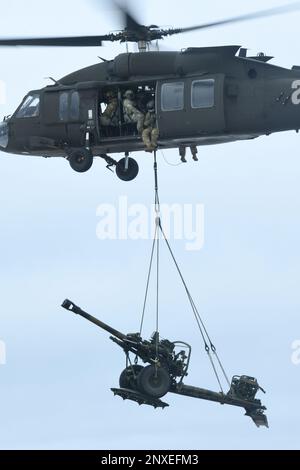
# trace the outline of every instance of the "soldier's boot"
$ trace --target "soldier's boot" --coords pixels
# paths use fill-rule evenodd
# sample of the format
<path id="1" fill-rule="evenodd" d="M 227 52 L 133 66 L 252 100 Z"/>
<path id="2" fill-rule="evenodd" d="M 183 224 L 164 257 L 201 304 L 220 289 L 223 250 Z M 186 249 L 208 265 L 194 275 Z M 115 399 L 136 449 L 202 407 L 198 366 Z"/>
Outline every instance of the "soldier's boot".
<path id="1" fill-rule="evenodd" d="M 187 163 L 186 156 L 186 147 L 182 146 L 180 146 L 179 149 L 179 153 L 181 158 L 181 162 L 183 163 Z"/>
<path id="2" fill-rule="evenodd" d="M 191 146 L 190 148 L 193 158 L 194 161 L 199 161 L 197 154 L 198 154 L 198 150 L 196 146 Z"/>

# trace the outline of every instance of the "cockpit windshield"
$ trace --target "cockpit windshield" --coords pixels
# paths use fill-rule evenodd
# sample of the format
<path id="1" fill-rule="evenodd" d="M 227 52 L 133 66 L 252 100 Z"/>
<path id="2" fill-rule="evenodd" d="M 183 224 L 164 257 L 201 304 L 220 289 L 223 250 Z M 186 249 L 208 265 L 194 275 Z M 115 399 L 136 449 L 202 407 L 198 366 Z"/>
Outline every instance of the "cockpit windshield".
<path id="1" fill-rule="evenodd" d="M 0 123 L 0 147 L 5 148 L 7 147 L 8 143 L 9 133 L 8 126 L 7 122 L 2 122 L 4 123 Z"/>
<path id="2" fill-rule="evenodd" d="M 18 111 L 16 115 L 17 118 L 28 118 L 37 117 L 39 116 L 40 106 L 40 95 L 38 94 L 31 94 L 26 97 L 26 98 L 21 107 Z"/>

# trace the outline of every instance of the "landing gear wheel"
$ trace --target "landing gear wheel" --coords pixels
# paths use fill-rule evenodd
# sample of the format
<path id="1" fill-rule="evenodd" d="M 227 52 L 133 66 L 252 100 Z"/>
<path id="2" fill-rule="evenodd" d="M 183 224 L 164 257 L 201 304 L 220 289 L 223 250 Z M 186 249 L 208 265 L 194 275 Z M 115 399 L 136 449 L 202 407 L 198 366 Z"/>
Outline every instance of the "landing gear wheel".
<path id="1" fill-rule="evenodd" d="M 81 148 L 83 149 L 78 149 L 70 151 L 68 159 L 71 167 L 74 171 L 81 173 L 87 172 L 92 167 L 93 163 L 93 156 L 91 151 L 85 148 Z"/>
<path id="2" fill-rule="evenodd" d="M 120 180 L 128 182 L 134 180 L 137 176 L 139 172 L 139 168 L 138 164 L 134 159 L 130 158 L 126 159 L 127 158 L 124 158 L 118 162 L 116 166 L 116 173 Z"/>
<path id="3" fill-rule="evenodd" d="M 171 380 L 170 376 L 168 372 L 165 368 L 161 367 L 157 367 L 152 365 L 144 368 L 140 373 L 138 377 L 138 383 L 139 391 L 153 398 L 161 398 L 166 395 L 169 391 L 171 386 Z"/>
<path id="4" fill-rule="evenodd" d="M 137 378 L 142 370 L 144 369 L 144 367 L 139 365 L 134 365 L 129 367 L 128 367 L 121 373 L 119 381 L 120 388 L 128 389 L 133 390 L 137 390 Z"/>

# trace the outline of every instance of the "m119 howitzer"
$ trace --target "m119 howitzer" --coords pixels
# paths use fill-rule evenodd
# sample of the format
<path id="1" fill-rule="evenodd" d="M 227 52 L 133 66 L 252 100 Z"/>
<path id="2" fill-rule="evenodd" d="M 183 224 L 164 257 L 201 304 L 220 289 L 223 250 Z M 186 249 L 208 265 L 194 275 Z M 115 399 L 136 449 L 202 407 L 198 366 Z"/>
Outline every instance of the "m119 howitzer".
<path id="1" fill-rule="evenodd" d="M 160 340 L 158 332 L 154 333 L 149 341 L 143 339 L 139 333 L 126 335 L 112 328 L 84 311 L 69 300 L 65 300 L 61 306 L 67 310 L 81 316 L 112 335 L 110 339 L 124 350 L 126 357 L 126 367 L 120 376 L 119 382 L 120 388 L 111 389 L 114 394 L 126 399 L 134 401 L 141 405 L 150 405 L 156 408 L 164 408 L 170 405 L 160 400 L 168 393 L 202 399 L 243 408 L 246 410 L 246 415 L 250 417 L 258 427 L 263 426 L 269 427 L 267 417 L 264 413 L 266 409 L 259 400 L 255 398 L 259 390 L 264 391 L 259 385 L 256 379 L 248 376 L 237 376 L 233 377 L 230 390 L 227 394 L 215 392 L 196 387 L 186 385 L 182 382 L 188 374 L 191 355 L 191 346 L 184 342 L 179 341 L 173 342 L 164 339 Z M 139 360 L 149 365 L 145 366 L 138 364 Z M 134 361 L 130 359 L 130 354 L 134 355 Z"/>

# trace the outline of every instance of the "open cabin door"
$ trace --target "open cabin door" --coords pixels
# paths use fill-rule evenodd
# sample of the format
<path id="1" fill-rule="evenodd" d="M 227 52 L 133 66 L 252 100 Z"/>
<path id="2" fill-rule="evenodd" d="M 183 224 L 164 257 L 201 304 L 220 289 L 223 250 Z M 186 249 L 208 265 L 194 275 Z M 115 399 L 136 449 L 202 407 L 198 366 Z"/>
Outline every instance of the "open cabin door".
<path id="1" fill-rule="evenodd" d="M 157 87 L 157 100 L 156 104 L 158 124 L 160 132 L 161 139 L 176 139 L 218 134 L 225 130 L 224 97 L 224 82 L 225 76 L 221 74 L 213 75 L 207 74 L 188 78 L 180 78 L 176 79 L 159 81 Z"/>

